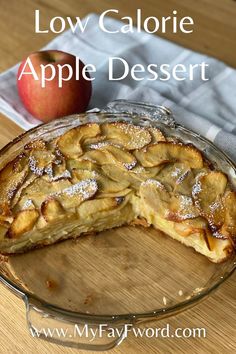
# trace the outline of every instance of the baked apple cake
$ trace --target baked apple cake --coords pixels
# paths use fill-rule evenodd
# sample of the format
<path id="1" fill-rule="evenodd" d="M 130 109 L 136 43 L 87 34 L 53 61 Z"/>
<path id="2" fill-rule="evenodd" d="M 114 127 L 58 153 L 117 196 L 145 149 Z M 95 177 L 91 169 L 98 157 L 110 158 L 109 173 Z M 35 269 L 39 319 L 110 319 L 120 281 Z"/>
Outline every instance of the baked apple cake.
<path id="1" fill-rule="evenodd" d="M 54 243 L 60 240 L 77 237 L 82 234 L 101 231 L 126 224 L 152 226 L 209 258 L 212 262 L 220 262 L 228 258 L 233 253 L 236 235 L 236 196 L 225 173 L 216 169 L 196 147 L 182 142 L 171 136 L 167 137 L 158 128 L 135 125 L 127 122 L 108 122 L 99 124 L 89 123 L 71 129 L 62 135 L 47 142 L 41 139 L 35 140 L 25 145 L 20 154 L 0 171 L 0 254 L 10 254 L 24 252 L 32 248 Z"/>

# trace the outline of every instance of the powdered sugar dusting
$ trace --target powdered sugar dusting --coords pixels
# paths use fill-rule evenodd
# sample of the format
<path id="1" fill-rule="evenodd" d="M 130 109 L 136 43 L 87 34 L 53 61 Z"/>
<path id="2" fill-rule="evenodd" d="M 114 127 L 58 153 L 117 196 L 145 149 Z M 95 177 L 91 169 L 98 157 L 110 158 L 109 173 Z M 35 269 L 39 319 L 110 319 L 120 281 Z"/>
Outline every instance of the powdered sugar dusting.
<path id="1" fill-rule="evenodd" d="M 62 191 L 51 194 L 51 196 L 59 196 L 63 195 L 63 194 L 67 196 L 72 197 L 76 195 L 82 198 L 82 200 L 85 200 L 89 198 L 95 194 L 98 189 L 98 187 L 97 183 L 95 179 L 88 179 L 81 181 L 69 187 L 62 190 Z"/>
<path id="2" fill-rule="evenodd" d="M 173 177 L 177 177 L 180 176 L 181 172 L 182 172 L 180 168 L 175 167 L 175 169 L 171 172 L 171 176 Z"/>
<path id="3" fill-rule="evenodd" d="M 44 167 L 41 167 L 37 166 L 37 161 L 34 156 L 30 156 L 29 159 L 29 167 L 32 172 L 36 175 L 40 176 L 43 175 L 44 169 Z"/>
<path id="4" fill-rule="evenodd" d="M 182 195 L 180 197 L 181 202 L 180 200 L 180 206 L 182 209 L 186 209 L 185 208 L 193 205 L 192 198 L 188 196 Z"/>
<path id="5" fill-rule="evenodd" d="M 189 173 L 189 171 L 186 171 L 186 172 L 179 176 L 179 177 L 176 181 L 177 184 L 181 184 L 188 175 Z"/>
<path id="6" fill-rule="evenodd" d="M 219 231 L 215 231 L 214 233 L 213 231 L 213 236 L 219 239 L 223 239 L 224 240 L 228 238 Z"/>
<path id="7" fill-rule="evenodd" d="M 81 160 L 88 161 L 92 163 L 95 163 L 96 165 L 96 160 L 93 159 L 87 156 L 83 156 Z"/>
<path id="8" fill-rule="evenodd" d="M 188 196 L 182 195 L 179 196 L 180 200 L 180 209 L 178 213 L 178 217 L 182 220 L 191 219 L 196 217 L 197 215 L 198 217 L 198 213 L 195 207 L 194 206 L 192 198 Z"/>
<path id="9" fill-rule="evenodd" d="M 121 148 L 121 145 L 115 143 L 110 141 L 100 141 L 102 142 L 93 143 L 89 145 L 90 150 L 91 149 L 95 149 L 94 150 L 106 148 L 108 146 L 113 146 L 119 148 Z"/>
<path id="10" fill-rule="evenodd" d="M 165 189 L 165 187 L 162 183 L 157 180 L 153 179 L 148 179 L 140 184 L 142 185 L 140 186 L 152 185 L 156 186 L 156 187 L 161 189 Z"/>
<path id="11" fill-rule="evenodd" d="M 53 165 L 51 165 L 47 166 L 44 170 L 44 171 L 49 177 L 50 181 L 56 181 L 61 179 L 70 178 L 71 178 L 71 174 L 69 170 L 66 170 L 59 174 L 55 175 L 54 176 L 54 172 L 52 166 Z"/>
<path id="12" fill-rule="evenodd" d="M 124 134 L 128 136 L 129 140 L 127 144 L 127 145 L 131 147 L 140 148 L 144 146 L 150 142 L 151 140 L 151 136 L 150 134 L 144 127 L 136 126 L 132 124 L 125 124 L 117 123 L 117 126 L 121 129 Z"/>
<path id="13" fill-rule="evenodd" d="M 202 189 L 201 183 L 198 179 L 195 184 L 193 186 L 192 191 L 192 195 L 195 197 L 200 193 Z"/>
<path id="14" fill-rule="evenodd" d="M 53 177 L 53 172 L 52 165 L 47 166 L 44 170 L 44 171 L 50 178 L 51 180 Z"/>
<path id="15" fill-rule="evenodd" d="M 92 149 L 100 149 L 109 145 L 111 145 L 111 143 L 107 141 L 103 141 L 101 142 L 90 144 L 89 148 L 90 147 Z"/>
<path id="16" fill-rule="evenodd" d="M 137 174 L 144 173 L 145 172 L 145 168 L 143 166 L 139 166 L 132 170 L 133 173 Z"/>
<path id="17" fill-rule="evenodd" d="M 221 208 L 221 203 L 218 201 L 215 202 L 209 205 L 209 207 L 212 213 L 214 213 L 217 209 Z"/>
<path id="18" fill-rule="evenodd" d="M 70 178 L 71 178 L 71 174 L 70 171 L 66 170 L 60 174 L 57 175 L 52 177 L 51 180 L 52 181 L 56 181 L 61 179 Z"/>
<path id="19" fill-rule="evenodd" d="M 23 210 L 33 208 L 35 207 L 33 201 L 31 199 L 27 199 L 29 200 L 26 200 L 22 207 Z"/>
<path id="20" fill-rule="evenodd" d="M 194 214 L 189 213 L 187 214 L 181 214 L 177 216 L 182 220 L 192 219 L 196 217 L 196 215 Z"/>
<path id="21" fill-rule="evenodd" d="M 196 197 L 198 193 L 199 194 L 202 190 L 202 185 L 200 179 L 202 177 L 206 175 L 206 172 L 202 172 L 197 175 L 195 184 L 193 185 L 192 192 L 193 197 Z"/>
<path id="22" fill-rule="evenodd" d="M 7 196 L 8 200 L 12 200 L 11 199 L 14 195 L 18 187 L 18 183 L 19 182 L 15 181 L 11 184 L 11 188 L 7 191 Z"/>
<path id="23" fill-rule="evenodd" d="M 127 170 L 131 170 L 135 167 L 137 162 L 135 161 L 130 162 L 132 163 L 123 163 L 123 165 Z"/>

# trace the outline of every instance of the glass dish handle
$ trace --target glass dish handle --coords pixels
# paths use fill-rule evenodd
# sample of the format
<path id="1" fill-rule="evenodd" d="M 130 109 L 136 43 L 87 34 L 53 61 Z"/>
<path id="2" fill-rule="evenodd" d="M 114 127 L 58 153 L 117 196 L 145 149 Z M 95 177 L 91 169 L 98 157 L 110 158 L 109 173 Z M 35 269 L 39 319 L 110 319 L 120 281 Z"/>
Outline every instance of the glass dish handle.
<path id="1" fill-rule="evenodd" d="M 38 338 L 46 340 L 50 342 L 78 349 L 98 351 L 103 351 L 111 349 L 120 344 L 127 336 L 126 328 L 133 325 L 131 323 L 127 324 L 123 322 L 114 320 L 114 322 L 110 323 L 104 322 L 103 324 L 94 322 L 94 319 L 83 318 L 73 314 L 69 317 L 63 312 L 60 319 L 57 308 L 54 313 L 52 309 L 43 308 L 32 299 L 25 298 L 27 323 L 30 333 L 34 338 Z"/>
<path id="2" fill-rule="evenodd" d="M 165 106 L 149 104 L 145 103 L 126 100 L 115 100 L 109 103 L 108 103 L 106 107 L 101 111 L 108 113 L 124 113 L 136 115 L 145 117 L 152 121 L 158 120 L 159 122 L 171 127 L 175 127 L 175 120 L 171 111 L 167 108 Z"/>

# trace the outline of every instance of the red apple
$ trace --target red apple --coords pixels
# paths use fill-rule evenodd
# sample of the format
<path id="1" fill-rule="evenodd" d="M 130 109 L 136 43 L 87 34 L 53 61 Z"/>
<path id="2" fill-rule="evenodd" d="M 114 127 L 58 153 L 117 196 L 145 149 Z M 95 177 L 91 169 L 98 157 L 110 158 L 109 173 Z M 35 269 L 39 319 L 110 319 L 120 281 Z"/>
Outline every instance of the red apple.
<path id="1" fill-rule="evenodd" d="M 88 105 L 92 91 L 91 81 L 85 78 L 89 78 L 88 71 L 84 75 L 85 66 L 80 60 L 71 54 L 56 50 L 47 50 L 33 53 L 21 63 L 18 71 L 17 78 L 18 93 L 26 109 L 35 117 L 44 122 L 48 122 L 56 118 L 71 114 L 84 112 Z"/>

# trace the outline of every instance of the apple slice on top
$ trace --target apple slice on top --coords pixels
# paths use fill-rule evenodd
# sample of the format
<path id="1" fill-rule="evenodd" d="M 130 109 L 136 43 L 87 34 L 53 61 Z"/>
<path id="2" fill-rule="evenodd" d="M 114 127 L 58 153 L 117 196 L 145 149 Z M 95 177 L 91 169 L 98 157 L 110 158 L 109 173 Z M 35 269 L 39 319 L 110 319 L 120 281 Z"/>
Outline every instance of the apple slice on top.
<path id="1" fill-rule="evenodd" d="M 190 145 L 175 144 L 168 142 L 157 142 L 159 143 L 149 145 L 141 149 L 135 151 L 134 153 L 137 159 L 143 167 L 152 167 L 157 166 L 164 163 L 177 161 L 184 162 L 188 164 L 190 168 L 203 168 L 203 159 L 201 154 L 199 150 L 194 147 Z"/>
<path id="2" fill-rule="evenodd" d="M 92 138 L 98 136 L 100 133 L 100 129 L 99 125 L 95 123 L 90 123 L 92 124 L 87 124 L 74 128 L 70 130 L 60 137 L 57 144 L 59 149 L 63 155 L 72 159 L 80 156 L 83 154 L 82 143 L 88 138 Z"/>
<path id="3" fill-rule="evenodd" d="M 102 128 L 103 132 L 106 136 L 106 140 L 113 142 L 113 143 L 122 145 L 125 148 L 129 150 L 139 149 L 145 146 L 150 143 L 152 138 L 150 134 L 147 129 L 135 125 L 122 122 L 115 122 L 113 123 L 103 124 Z"/>

